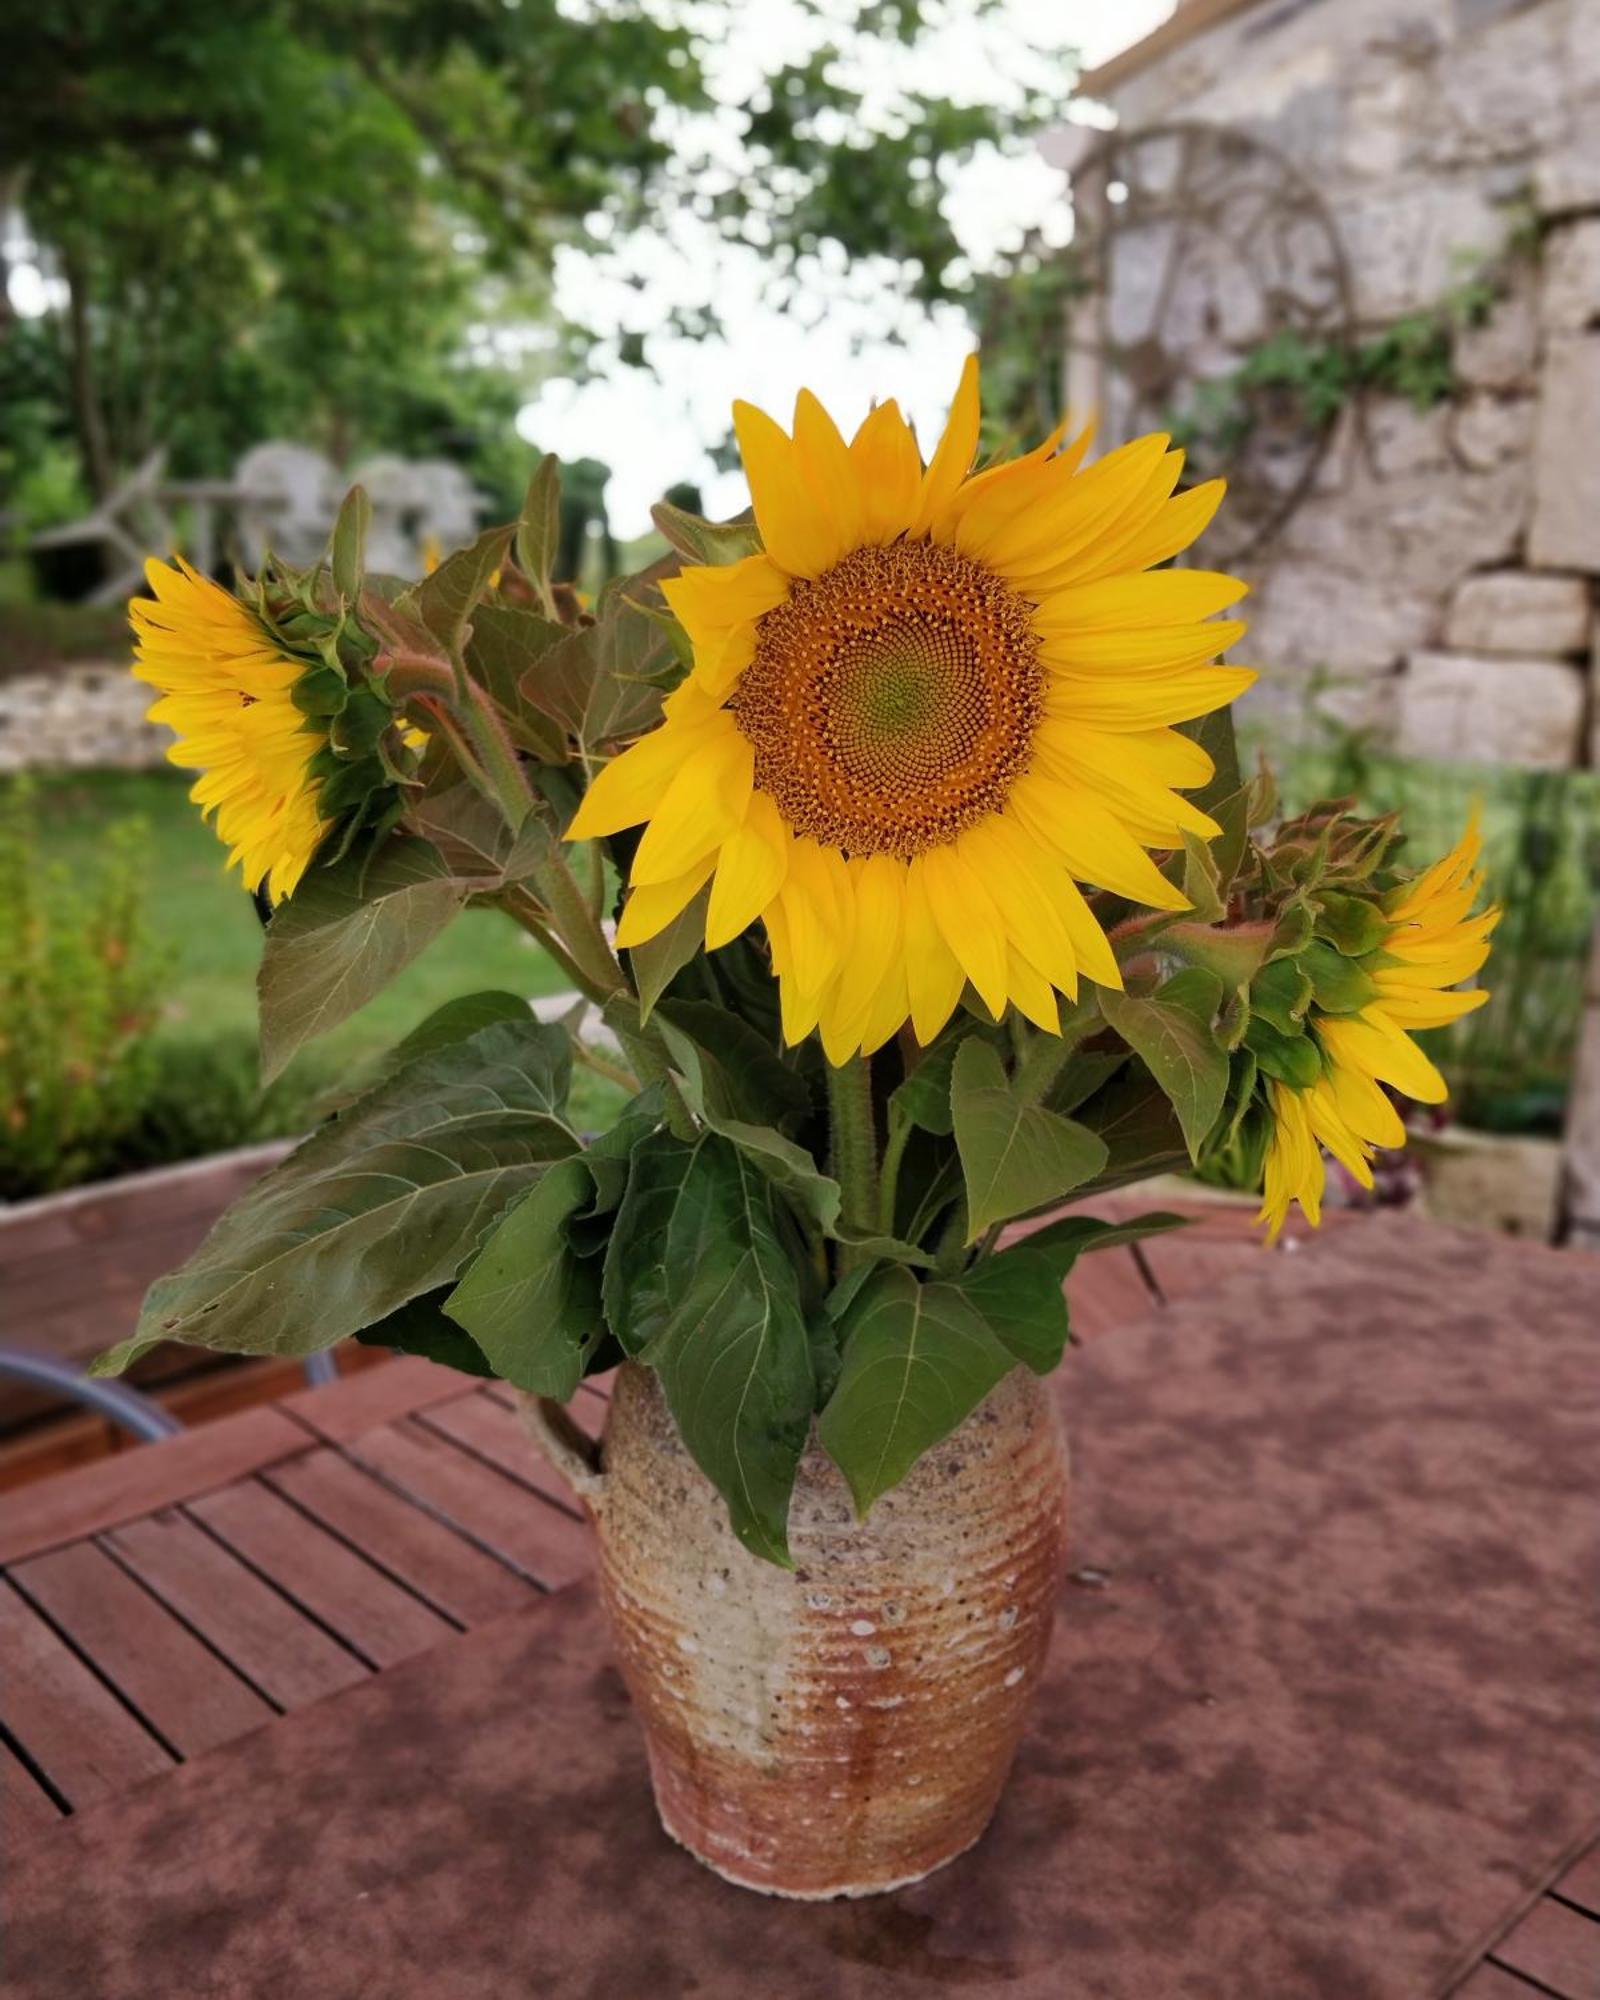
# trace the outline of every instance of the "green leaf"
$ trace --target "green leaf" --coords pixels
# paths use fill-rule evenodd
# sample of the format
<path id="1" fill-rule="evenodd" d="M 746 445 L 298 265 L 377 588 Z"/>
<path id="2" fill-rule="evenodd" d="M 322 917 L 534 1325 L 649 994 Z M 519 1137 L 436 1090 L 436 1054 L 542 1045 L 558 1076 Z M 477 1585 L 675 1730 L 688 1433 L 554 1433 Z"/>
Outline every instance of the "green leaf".
<path id="1" fill-rule="evenodd" d="M 788 1064 L 758 1031 L 733 1011 L 711 1002 L 673 998 L 660 1004 L 659 1023 L 663 1037 L 674 1050 L 687 1040 L 698 1052 L 710 1104 L 721 1115 L 793 1127 L 809 1118 L 813 1108 L 811 1088 L 805 1077 Z"/>
<path id="2" fill-rule="evenodd" d="M 448 1289 L 443 1287 L 410 1301 L 374 1325 L 358 1329 L 354 1336 L 358 1343 L 425 1358 L 471 1376 L 492 1379 L 496 1373 L 481 1350 L 462 1329 L 445 1316 L 442 1307 Z"/>
<path id="3" fill-rule="evenodd" d="M 1226 899 L 1222 889 L 1218 865 L 1213 856 L 1209 842 L 1186 828 L 1183 832 L 1183 849 L 1174 877 L 1190 903 L 1192 921 L 1208 925 L 1223 917 L 1226 911 Z"/>
<path id="4" fill-rule="evenodd" d="M 1093 1217 L 1072 1215 L 1060 1218 L 1029 1234 L 1019 1243 L 988 1262 L 1002 1262 L 1023 1249 L 1048 1259 L 1058 1281 L 1065 1279 L 1081 1254 L 1122 1246 L 1165 1231 L 1187 1226 L 1188 1218 L 1165 1212 L 1154 1212 L 1123 1223 L 1108 1223 Z"/>
<path id="5" fill-rule="evenodd" d="M 1228 989 L 1247 985 L 1263 965 L 1272 938 L 1272 926 L 1264 922 L 1249 922 L 1219 928 L 1185 919 L 1168 926 L 1160 936 L 1159 949 L 1216 975 Z"/>
<path id="6" fill-rule="evenodd" d="M 473 613 L 490 585 L 490 579 L 503 563 L 513 535 L 509 526 L 489 529 L 468 546 L 446 558 L 434 572 L 403 594 L 397 607 L 414 614 L 426 625 L 453 659 L 460 654 Z"/>
<path id="7" fill-rule="evenodd" d="M 349 1018 L 389 984 L 464 908 L 468 887 L 452 876 L 438 852 L 426 841 L 394 835 L 373 851 L 354 851 L 342 861 L 310 873 L 269 924 L 257 978 L 263 1080 L 270 1083 L 303 1045 Z"/>
<path id="8" fill-rule="evenodd" d="M 1297 961 L 1309 979 L 1316 1007 L 1329 1014 L 1348 1014 L 1357 1012 L 1379 996 L 1379 987 L 1368 971 L 1356 959 L 1344 956 L 1331 945 L 1314 938 Z"/>
<path id="9" fill-rule="evenodd" d="M 363 579 L 365 548 L 372 512 L 370 499 L 364 488 L 358 484 L 349 489 L 340 507 L 330 541 L 329 566 L 336 591 L 346 606 L 354 606 L 358 600 Z"/>
<path id="10" fill-rule="evenodd" d="M 982 1031 L 969 1022 L 958 1022 L 940 1033 L 917 1064 L 891 1094 L 889 1101 L 891 1115 L 897 1114 L 924 1131 L 947 1137 L 954 1129 L 951 1101 L 951 1082 L 956 1053 L 969 1034 Z"/>
<path id="11" fill-rule="evenodd" d="M 1286 1036 L 1298 1036 L 1302 1031 L 1313 994 L 1312 980 L 1298 957 L 1275 959 L 1264 967 L 1252 982 L 1250 992 L 1251 1012 Z"/>
<path id="12" fill-rule="evenodd" d="M 537 593 L 549 619 L 556 620 L 553 569 L 560 543 L 560 462 L 552 453 L 543 455 L 531 477 L 515 532 L 515 547 L 517 564 Z"/>
<path id="13" fill-rule="evenodd" d="M 1106 1149 L 1092 1132 L 1062 1116 L 1018 1099 L 995 1048 L 973 1036 L 961 1043 L 953 1065 L 951 1097 L 955 1135 L 967 1191 L 969 1242 L 975 1241 L 993 1225 L 1056 1200 L 1095 1176 L 1106 1163 Z"/>
<path id="14" fill-rule="evenodd" d="M 471 1335 L 498 1375 L 528 1392 L 565 1401 L 575 1392 L 592 1352 L 605 1332 L 598 1273 L 592 1262 L 574 1255 L 566 1237 L 567 1222 L 594 1199 L 594 1182 L 582 1156 L 558 1162 L 503 1215 L 445 1304 L 445 1312 Z"/>
<path id="15" fill-rule="evenodd" d="M 1095 1177 L 1095 1191 L 1111 1190 L 1187 1164 L 1187 1145 L 1170 1099 L 1142 1067 L 1130 1065 L 1082 1109 L 1082 1122 L 1098 1135 L 1108 1150 L 1108 1165 Z"/>
<path id="16" fill-rule="evenodd" d="M 1192 967 L 1175 975 L 1148 997 L 1106 990 L 1099 997 L 1108 1023 L 1135 1050 L 1173 1105 L 1193 1160 L 1221 1110 L 1229 1074 L 1228 1057 L 1212 1029 L 1222 999 L 1223 982 L 1212 972 Z"/>
<path id="17" fill-rule="evenodd" d="M 1064 1115 L 1074 1112 L 1099 1091 L 1130 1059 L 1126 1050 L 1117 1048 L 1108 1050 L 1080 1050 L 1070 1057 L 1048 1089 L 1043 1100 L 1047 1108 Z"/>
<path id="18" fill-rule="evenodd" d="M 465 660 L 473 678 L 493 699 L 515 744 L 546 764 L 564 763 L 569 753 L 566 738 L 553 720 L 528 701 L 522 682 L 530 667 L 567 636 L 567 629 L 526 607 L 483 602 L 475 608 Z"/>
<path id="19" fill-rule="evenodd" d="M 957 1287 L 1009 1353 L 1039 1375 L 1047 1374 L 1059 1364 L 1069 1336 L 1069 1315 L 1061 1275 L 1051 1257 L 1024 1244 L 980 1261 L 957 1282 Z"/>
<path id="20" fill-rule="evenodd" d="M 819 1419 L 819 1439 L 850 1485 L 858 1517 L 864 1517 L 876 1499 L 899 1483 L 921 1455 L 956 1429 L 1014 1365 L 1013 1357 L 962 1292 L 950 1284 L 922 1285 L 904 1268 L 888 1267 L 875 1272 L 847 1308 L 841 1322 L 845 1362 L 838 1382 Z"/>
<path id="21" fill-rule="evenodd" d="M 312 1136 L 225 1212 L 192 1258 L 151 1289 L 134 1335 L 98 1359 L 93 1372 L 115 1374 L 163 1338 L 244 1354 L 302 1355 L 330 1346 L 455 1278 L 489 1226 L 550 1164 L 577 1150 L 577 1138 L 560 1116 L 570 1081 L 571 1052 L 564 1032 L 530 1020 L 498 1023 L 407 1063 Z"/>
<path id="22" fill-rule="evenodd" d="M 727 1501 L 735 1534 L 753 1553 L 788 1567 L 787 1524 L 789 1501 L 815 1398 L 811 1345 L 800 1303 L 799 1277 L 780 1236 L 771 1185 L 730 1141 L 709 1132 L 688 1143 L 661 1132 L 636 1146 L 605 1264 L 603 1290 L 606 1318 L 626 1352 L 655 1368 L 688 1451 Z"/>
<path id="23" fill-rule="evenodd" d="M 811 1155 L 770 1125 L 753 1123 L 730 1114 L 740 1101 L 736 1089 L 729 1086 L 729 1072 L 706 1057 L 700 1046 L 678 1027 L 664 1006 L 658 1015 L 658 1029 L 681 1076 L 684 1099 L 703 1123 L 739 1148 L 773 1184 L 781 1190 L 827 1234 L 838 1222 L 842 1197 L 838 1182 L 820 1172 Z M 737 1059 L 739 1052 L 736 1038 L 730 1037 L 729 1054 Z M 706 1007 L 703 1013 L 720 1016 L 722 1010 Z M 733 1027 L 743 1026 L 731 1016 L 722 1016 Z M 800 1081 L 785 1069 L 784 1077 Z"/>
<path id="24" fill-rule="evenodd" d="M 1220 807 L 1242 788 L 1234 721 L 1230 708 L 1223 708 L 1205 716 L 1177 725 L 1180 733 L 1189 737 L 1209 753 L 1214 763 L 1213 775 L 1206 785 L 1187 795 L 1196 806 L 1213 817 L 1218 817 Z"/>
<path id="25" fill-rule="evenodd" d="M 896 1263 L 922 1268 L 930 1268 L 934 1261 L 931 1253 L 892 1235 L 862 1231 L 843 1223 L 832 1232 L 833 1236 L 858 1256 L 866 1260 Z"/>
<path id="26" fill-rule="evenodd" d="M 641 1022 L 647 1022 L 666 988 L 703 947 L 711 886 L 709 881 L 666 928 L 644 943 L 628 949 L 628 957 L 638 992 Z"/>
<path id="27" fill-rule="evenodd" d="M 1391 925 L 1380 908 L 1367 899 L 1325 889 L 1320 895 L 1320 912 L 1317 922 L 1318 933 L 1329 940 L 1337 951 L 1348 957 L 1362 957 L 1383 947 Z"/>
<path id="28" fill-rule="evenodd" d="M 1253 794 L 1250 784 L 1244 784 L 1206 808 L 1222 830 L 1212 843 L 1210 851 L 1216 870 L 1220 895 L 1226 900 L 1248 852 L 1250 826 L 1261 823 L 1252 816 Z"/>
<path id="29" fill-rule="evenodd" d="M 1321 1059 L 1314 1040 L 1304 1032 L 1286 1035 L 1261 1016 L 1252 1016 L 1243 1043 L 1256 1057 L 1260 1070 L 1266 1075 L 1297 1089 L 1305 1089 L 1316 1083 L 1322 1072 Z"/>
<path id="30" fill-rule="evenodd" d="M 652 518 L 657 528 L 673 549 L 693 563 L 705 565 L 729 564 L 761 551 L 761 539 L 753 519 L 749 514 L 723 523 L 713 523 L 663 500 L 651 508 Z"/>
<path id="31" fill-rule="evenodd" d="M 450 1045 L 499 1022 L 523 1022 L 530 1018 L 529 1001 L 508 991 L 488 990 L 451 999 L 435 1010 L 395 1046 L 383 1063 L 384 1074 L 391 1074 L 406 1063 Z"/>

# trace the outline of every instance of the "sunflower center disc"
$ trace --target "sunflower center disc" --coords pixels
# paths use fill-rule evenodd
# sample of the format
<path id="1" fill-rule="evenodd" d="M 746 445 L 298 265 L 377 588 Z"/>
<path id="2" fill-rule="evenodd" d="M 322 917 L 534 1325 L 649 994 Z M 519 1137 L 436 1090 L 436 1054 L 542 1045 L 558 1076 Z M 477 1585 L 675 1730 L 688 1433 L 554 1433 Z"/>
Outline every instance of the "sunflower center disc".
<path id="1" fill-rule="evenodd" d="M 953 839 L 963 828 L 999 808 L 1026 761 L 1042 702 L 1043 678 L 1029 605 L 989 570 L 943 544 L 913 542 L 857 549 L 814 581 L 797 580 L 787 601 L 760 619 L 755 655 L 728 704 L 755 751 L 755 783 L 773 797 L 793 830 L 851 854 L 891 853 L 906 858 Z"/>

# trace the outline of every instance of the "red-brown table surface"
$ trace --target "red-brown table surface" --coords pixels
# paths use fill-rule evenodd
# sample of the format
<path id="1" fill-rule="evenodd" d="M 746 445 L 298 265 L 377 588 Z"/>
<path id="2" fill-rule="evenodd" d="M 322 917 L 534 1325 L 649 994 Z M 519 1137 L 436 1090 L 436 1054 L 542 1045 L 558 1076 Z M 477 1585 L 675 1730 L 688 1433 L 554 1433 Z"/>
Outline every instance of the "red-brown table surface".
<path id="1" fill-rule="evenodd" d="M 1059 1378 L 1076 1457 L 1072 1564 L 1047 1683 L 996 1826 L 978 1851 L 918 1888 L 864 1905 L 773 1905 L 720 1884 L 671 1848 L 652 1821 L 640 1748 L 586 1582 L 585 1535 L 495 1397 L 405 1363 L 138 1455 L 101 1491 L 85 1473 L 0 1518 L 9 1755 L 4 1990 L 23 1997 L 430 1995 L 874 1995 L 929 1989 L 1109 2000 L 1419 2000 L 1457 1990 L 1471 2000 L 1600 1994 L 1600 1637 L 1596 1623 L 1600 1408 L 1595 1261 L 1374 1219 L 1295 1257 L 1274 1259 L 1072 1355 Z M 1182 1238 L 1161 1247 L 1167 1288 L 1181 1292 Z"/>

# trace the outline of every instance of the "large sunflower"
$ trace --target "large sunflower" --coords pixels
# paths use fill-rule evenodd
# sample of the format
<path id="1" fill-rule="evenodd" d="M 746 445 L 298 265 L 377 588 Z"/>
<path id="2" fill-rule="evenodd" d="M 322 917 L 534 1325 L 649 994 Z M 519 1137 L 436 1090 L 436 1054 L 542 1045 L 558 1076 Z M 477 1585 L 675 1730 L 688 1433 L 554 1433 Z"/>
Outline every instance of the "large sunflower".
<path id="1" fill-rule="evenodd" d="M 1479 833 L 1475 819 L 1453 851 L 1395 893 L 1385 911 L 1389 927 L 1373 977 L 1379 994 L 1354 1014 L 1334 1017 L 1313 1008 L 1307 1025 L 1322 1060 L 1322 1074 L 1304 1090 L 1274 1079 L 1268 1091 L 1273 1127 L 1266 1162 L 1261 1215 L 1275 1239 L 1294 1200 L 1312 1224 L 1318 1224 L 1325 1181 L 1323 1147 L 1366 1187 L 1374 1185 L 1370 1162 L 1376 1148 L 1403 1146 L 1406 1130 L 1383 1084 L 1423 1104 L 1443 1102 L 1448 1090 L 1442 1074 L 1411 1038 L 1412 1032 L 1447 1025 L 1486 1002 L 1487 990 L 1449 991 L 1483 966 L 1500 912 L 1496 907 L 1472 914 L 1481 886 Z"/>
<path id="2" fill-rule="evenodd" d="M 265 888 L 275 903 L 292 893 L 329 829 L 318 805 L 318 786 L 310 765 L 323 741 L 292 698 L 307 664 L 289 655 L 252 610 L 178 557 L 173 565 L 151 558 L 145 569 L 154 597 L 133 600 L 130 612 L 135 634 L 135 675 L 162 692 L 147 714 L 174 731 L 177 739 L 166 754 L 173 763 L 203 772 L 189 795 L 207 813 L 250 889 Z"/>
<path id="3" fill-rule="evenodd" d="M 598 773 L 568 835 L 598 837 L 644 822 L 617 942 L 637 946 L 669 924 L 709 880 L 706 946 L 718 948 L 759 918 L 766 925 L 790 1041 L 819 1025 L 831 1061 L 880 1046 L 907 1018 L 924 1043 L 946 1022 L 968 981 L 997 1016 L 1009 1000 L 1044 1029 L 1058 1028 L 1056 989 L 1074 996 L 1080 975 L 1120 985 L 1116 962 L 1079 882 L 1161 908 L 1185 906 L 1147 854 L 1217 828 L 1177 790 L 1207 781 L 1212 760 L 1172 726 L 1224 706 L 1255 678 L 1212 662 L 1244 627 L 1213 618 L 1245 593 L 1241 581 L 1205 571 L 1148 572 L 1189 545 L 1220 501 L 1220 481 L 1174 496 L 1182 458 L 1161 435 L 1143 438 L 1082 469 L 1087 433 L 1064 450 L 1060 431 L 1027 456 L 972 473 L 980 426 L 976 360 L 965 368 L 945 434 L 927 467 L 895 403 L 878 406 L 848 443 L 813 395 L 798 397 L 792 437 L 755 407 L 735 404 L 735 424 L 764 551 L 725 567 L 690 567 L 662 587 L 695 648 L 692 674 L 667 700 L 664 724 Z"/>

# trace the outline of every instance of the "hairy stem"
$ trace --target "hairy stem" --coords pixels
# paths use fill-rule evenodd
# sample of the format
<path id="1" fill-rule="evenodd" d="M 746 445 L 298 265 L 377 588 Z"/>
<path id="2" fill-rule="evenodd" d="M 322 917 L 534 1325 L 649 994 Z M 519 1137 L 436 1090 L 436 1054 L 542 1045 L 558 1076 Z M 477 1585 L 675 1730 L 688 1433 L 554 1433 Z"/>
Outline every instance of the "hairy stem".
<path id="1" fill-rule="evenodd" d="M 877 1185 L 876 1141 L 869 1063 L 859 1056 L 852 1056 L 841 1067 L 827 1066 L 832 1168 L 842 1192 L 841 1221 L 865 1234 L 875 1226 Z M 851 1257 L 847 1248 L 840 1257 L 841 1270 L 850 1268 Z"/>
<path id="2" fill-rule="evenodd" d="M 880 1178 L 878 1224 L 881 1231 L 893 1235 L 900 1167 L 913 1127 L 909 1119 L 891 1112 Z"/>

